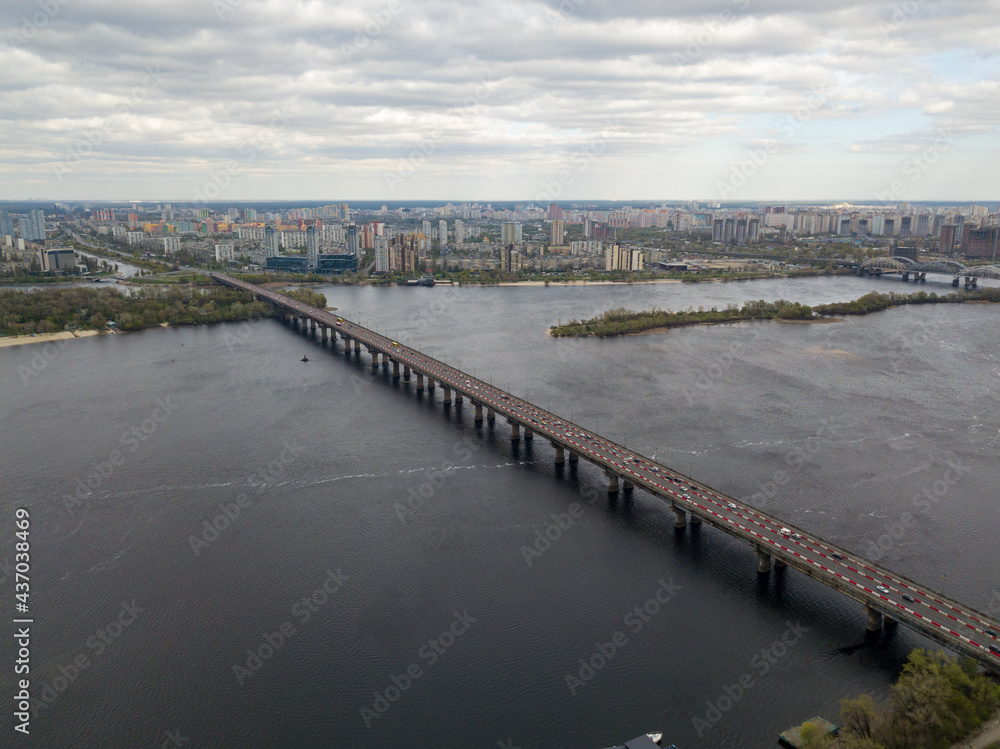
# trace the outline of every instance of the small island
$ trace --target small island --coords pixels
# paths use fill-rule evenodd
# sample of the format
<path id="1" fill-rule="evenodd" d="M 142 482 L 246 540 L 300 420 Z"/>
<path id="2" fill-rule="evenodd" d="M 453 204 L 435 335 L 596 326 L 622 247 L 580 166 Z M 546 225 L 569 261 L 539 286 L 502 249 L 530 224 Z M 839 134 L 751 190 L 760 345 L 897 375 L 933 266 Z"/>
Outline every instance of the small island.
<path id="1" fill-rule="evenodd" d="M 960 293 L 937 294 L 923 291 L 908 295 L 895 293 L 881 294 L 873 292 L 854 300 L 811 307 L 798 302 L 783 300 L 769 302 L 762 300 L 745 302 L 742 306 L 731 304 L 723 309 L 713 308 L 675 312 L 656 308 L 645 311 L 634 311 L 623 308 L 610 309 L 599 316 L 552 327 L 548 332 L 553 337 L 603 337 L 663 332 L 675 327 L 702 324 L 718 324 L 758 320 L 772 320 L 798 322 L 833 322 L 837 315 L 865 315 L 894 307 L 915 304 L 956 303 L 1000 303 L 1000 288 L 983 288 Z"/>

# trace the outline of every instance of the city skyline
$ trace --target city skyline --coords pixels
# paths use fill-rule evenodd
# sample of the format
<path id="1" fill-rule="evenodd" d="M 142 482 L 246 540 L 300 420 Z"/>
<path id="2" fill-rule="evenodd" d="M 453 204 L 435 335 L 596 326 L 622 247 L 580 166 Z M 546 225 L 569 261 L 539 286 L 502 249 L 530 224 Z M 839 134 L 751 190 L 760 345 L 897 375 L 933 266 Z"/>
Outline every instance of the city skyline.
<path id="1" fill-rule="evenodd" d="M 532 200 L 537 201 L 679 199 L 734 201 L 990 201 L 999 198 L 990 167 L 1000 150 L 996 129 L 1000 94 L 1000 3 L 839 2 L 793 8 L 782 2 L 673 3 L 668 11 L 652 3 L 569 0 L 549 4 L 521 1 L 496 8 L 482 4 L 359 2 L 347 7 L 226 0 L 137 8 L 114 0 L 95 7 L 17 0 L 0 26 L 3 114 L 0 200 L 308 200 L 343 194 L 359 200 Z"/>

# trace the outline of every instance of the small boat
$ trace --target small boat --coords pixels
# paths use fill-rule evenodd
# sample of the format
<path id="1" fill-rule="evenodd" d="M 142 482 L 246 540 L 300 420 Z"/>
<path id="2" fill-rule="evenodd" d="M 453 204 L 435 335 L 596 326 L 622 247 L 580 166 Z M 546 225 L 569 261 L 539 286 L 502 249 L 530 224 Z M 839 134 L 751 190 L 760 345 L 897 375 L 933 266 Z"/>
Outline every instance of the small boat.
<path id="1" fill-rule="evenodd" d="M 300 361 L 304 362 L 308 362 L 309 361 L 308 357 L 304 355 Z"/>

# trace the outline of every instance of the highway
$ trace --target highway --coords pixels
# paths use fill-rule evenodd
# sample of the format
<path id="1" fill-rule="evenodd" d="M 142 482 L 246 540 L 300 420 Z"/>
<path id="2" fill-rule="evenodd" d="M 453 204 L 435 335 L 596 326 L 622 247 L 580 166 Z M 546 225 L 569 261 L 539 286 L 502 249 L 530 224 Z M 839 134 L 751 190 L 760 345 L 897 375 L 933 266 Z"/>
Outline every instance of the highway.
<path id="1" fill-rule="evenodd" d="M 216 272 L 211 275 L 218 282 L 239 289 L 335 330 L 463 395 L 585 459 L 768 554 L 774 558 L 838 590 L 872 609 L 908 626 L 956 652 L 973 658 L 989 669 L 1000 673 L 1000 625 L 985 615 L 847 551 L 724 494 L 629 449 L 431 357 L 341 317 L 315 308 L 278 293 Z"/>

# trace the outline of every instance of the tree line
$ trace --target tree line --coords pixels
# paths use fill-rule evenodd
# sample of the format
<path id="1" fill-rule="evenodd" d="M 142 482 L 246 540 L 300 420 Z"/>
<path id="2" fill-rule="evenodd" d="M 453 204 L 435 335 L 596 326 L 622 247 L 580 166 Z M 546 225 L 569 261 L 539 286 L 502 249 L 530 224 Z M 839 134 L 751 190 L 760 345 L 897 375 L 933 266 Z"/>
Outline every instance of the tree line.
<path id="1" fill-rule="evenodd" d="M 111 321 L 122 331 L 137 330 L 160 325 L 191 325 L 245 320 L 252 317 L 271 316 L 268 306 L 243 291 L 218 287 L 207 289 L 174 286 L 162 288 L 154 287 L 137 288 L 129 295 L 112 288 L 56 288 L 27 291 L 17 290 L 0 290 L 0 335 L 26 335 L 70 330 L 105 329 Z M 310 290 L 298 289 L 286 294 L 305 303 L 321 308 L 326 306 L 326 296 Z"/>

